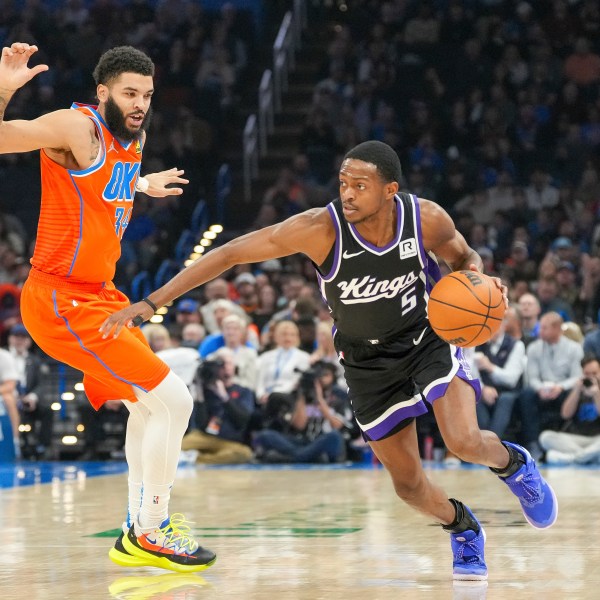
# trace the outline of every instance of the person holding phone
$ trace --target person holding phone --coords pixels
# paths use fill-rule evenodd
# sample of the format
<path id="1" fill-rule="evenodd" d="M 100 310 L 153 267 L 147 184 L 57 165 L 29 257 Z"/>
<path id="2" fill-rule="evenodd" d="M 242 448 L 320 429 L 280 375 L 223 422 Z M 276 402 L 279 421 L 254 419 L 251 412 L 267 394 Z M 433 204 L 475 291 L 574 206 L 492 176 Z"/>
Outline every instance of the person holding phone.
<path id="1" fill-rule="evenodd" d="M 567 422 L 564 430 L 559 432 L 548 430 L 542 432 L 539 439 L 541 445 L 546 452 L 546 459 L 548 463 L 569 464 L 600 464 L 600 360 L 591 354 L 581 359 L 582 375 L 564 400 L 561 407 L 561 416 Z"/>

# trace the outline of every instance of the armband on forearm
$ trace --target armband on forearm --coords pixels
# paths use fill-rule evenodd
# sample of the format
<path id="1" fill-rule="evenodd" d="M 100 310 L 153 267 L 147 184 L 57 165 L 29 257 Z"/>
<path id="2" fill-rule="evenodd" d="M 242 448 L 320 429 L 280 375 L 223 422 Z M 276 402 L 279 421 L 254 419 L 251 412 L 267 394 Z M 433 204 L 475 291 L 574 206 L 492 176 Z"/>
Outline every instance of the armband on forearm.
<path id="1" fill-rule="evenodd" d="M 136 183 L 135 187 L 137 191 L 144 193 L 148 190 L 149 186 L 149 181 L 147 178 L 143 177 L 139 177 Z"/>

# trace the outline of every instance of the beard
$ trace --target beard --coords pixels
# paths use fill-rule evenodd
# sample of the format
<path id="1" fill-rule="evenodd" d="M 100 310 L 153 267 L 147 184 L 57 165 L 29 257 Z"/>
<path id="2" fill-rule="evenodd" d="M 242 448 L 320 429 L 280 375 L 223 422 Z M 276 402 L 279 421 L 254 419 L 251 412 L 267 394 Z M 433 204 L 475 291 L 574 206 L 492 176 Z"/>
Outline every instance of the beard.
<path id="1" fill-rule="evenodd" d="M 149 107 L 141 124 L 138 130 L 132 130 L 127 127 L 126 122 L 126 118 L 116 102 L 109 96 L 105 103 L 105 119 L 108 127 L 116 138 L 123 141 L 128 142 L 141 139 L 143 133 L 148 128 L 152 115 L 152 109 Z"/>

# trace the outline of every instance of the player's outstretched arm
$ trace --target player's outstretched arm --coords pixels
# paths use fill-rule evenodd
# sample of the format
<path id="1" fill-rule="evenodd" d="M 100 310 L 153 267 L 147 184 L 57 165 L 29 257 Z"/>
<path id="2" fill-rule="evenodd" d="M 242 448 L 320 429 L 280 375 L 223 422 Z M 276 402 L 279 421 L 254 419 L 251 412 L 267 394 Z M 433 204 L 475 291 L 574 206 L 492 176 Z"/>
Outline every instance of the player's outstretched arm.
<path id="1" fill-rule="evenodd" d="M 90 129 L 89 120 L 74 111 L 66 110 L 56 111 L 31 121 L 19 120 L 5 121 L 4 117 L 7 106 L 14 93 L 41 72 L 48 70 L 48 65 L 38 65 L 29 69 L 28 62 L 31 56 L 38 50 L 37 46 L 23 43 L 14 43 L 9 47 L 3 47 L 0 59 L 0 153 L 26 152 L 43 148 L 53 148 L 61 150 L 73 150 L 77 159 L 85 158 L 89 141 L 85 136 L 80 136 L 83 144 L 88 141 L 85 152 L 79 150 L 72 141 L 73 136 Z"/>
<path id="2" fill-rule="evenodd" d="M 256 263 L 297 253 L 303 253 L 317 264 L 322 264 L 334 243 L 335 233 L 327 209 L 310 209 L 302 214 L 294 216 L 279 224 L 247 234 L 211 251 L 189 265 L 163 286 L 151 294 L 148 298 L 156 307 L 164 306 L 190 290 L 211 280 L 230 268 L 238 264 Z M 138 325 L 152 316 L 153 310 L 147 302 L 141 301 L 109 316 L 99 329 L 103 337 L 118 336 L 122 328 Z"/>

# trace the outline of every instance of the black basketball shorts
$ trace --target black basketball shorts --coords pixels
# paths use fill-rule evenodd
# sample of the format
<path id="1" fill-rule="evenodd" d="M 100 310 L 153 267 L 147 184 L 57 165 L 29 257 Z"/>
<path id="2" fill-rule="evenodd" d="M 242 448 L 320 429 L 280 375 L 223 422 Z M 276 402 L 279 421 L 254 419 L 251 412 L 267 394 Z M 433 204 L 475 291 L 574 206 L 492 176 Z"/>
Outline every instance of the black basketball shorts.
<path id="1" fill-rule="evenodd" d="M 481 392 L 480 382 L 473 374 L 461 348 L 450 345 L 439 338 L 428 326 L 419 336 L 381 342 L 347 337 L 337 330 L 334 337 L 334 343 L 344 369 L 354 414 L 366 440 L 381 440 L 397 432 L 418 416 L 427 412 L 426 402 L 430 404 L 444 395 L 452 379 L 457 376 L 472 386 L 478 400 Z"/>

